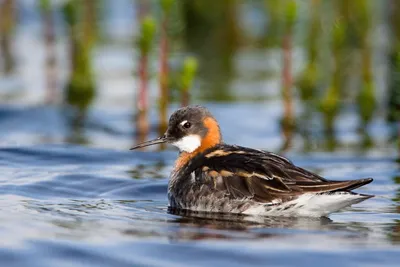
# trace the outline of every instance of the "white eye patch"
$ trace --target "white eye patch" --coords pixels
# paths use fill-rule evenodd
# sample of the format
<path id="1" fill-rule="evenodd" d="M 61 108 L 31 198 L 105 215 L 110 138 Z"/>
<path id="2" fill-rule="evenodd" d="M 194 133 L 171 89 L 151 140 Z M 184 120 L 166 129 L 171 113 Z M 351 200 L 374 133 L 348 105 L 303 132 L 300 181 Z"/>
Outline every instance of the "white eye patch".
<path id="1" fill-rule="evenodd" d="M 178 147 L 181 152 L 186 152 L 190 153 L 196 150 L 201 144 L 201 139 L 199 135 L 188 135 L 173 143 L 171 144 L 173 145 L 177 147 Z"/>
<path id="2" fill-rule="evenodd" d="M 185 120 L 181 122 L 180 125 L 183 126 L 186 122 L 187 124 L 187 120 Z"/>

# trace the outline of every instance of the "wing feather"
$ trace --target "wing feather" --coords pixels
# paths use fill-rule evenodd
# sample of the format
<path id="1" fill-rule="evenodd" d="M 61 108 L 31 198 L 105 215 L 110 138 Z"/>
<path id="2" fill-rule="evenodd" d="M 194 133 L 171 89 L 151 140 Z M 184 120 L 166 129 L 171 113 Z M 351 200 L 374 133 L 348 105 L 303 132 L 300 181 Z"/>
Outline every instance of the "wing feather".
<path id="1" fill-rule="evenodd" d="M 332 192 L 340 190 L 350 190 L 373 181 L 370 179 L 366 179 L 350 181 L 329 181 L 316 174 L 295 166 L 292 162 L 280 156 L 267 152 L 236 146 L 220 145 L 201 155 L 197 159 L 192 161 L 197 164 L 189 167 L 189 171 L 195 170 L 197 173 L 196 177 L 202 177 L 197 181 L 202 184 L 208 184 L 211 190 L 222 191 L 231 198 L 240 199 L 247 198 L 260 202 L 269 203 L 278 201 L 282 202 L 290 200 L 301 194 L 308 193 L 323 193 Z"/>

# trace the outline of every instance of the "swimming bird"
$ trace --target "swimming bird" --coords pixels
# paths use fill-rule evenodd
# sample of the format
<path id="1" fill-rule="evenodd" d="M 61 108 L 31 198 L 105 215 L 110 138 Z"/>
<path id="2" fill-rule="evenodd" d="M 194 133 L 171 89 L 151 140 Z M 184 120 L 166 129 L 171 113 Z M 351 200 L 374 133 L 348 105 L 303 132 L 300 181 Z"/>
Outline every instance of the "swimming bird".
<path id="1" fill-rule="evenodd" d="M 339 181 L 328 180 L 316 174 L 295 165 L 289 160 L 274 153 L 235 145 L 230 145 L 223 142 L 219 125 L 216 119 L 204 106 L 189 106 L 178 109 L 171 115 L 166 133 L 162 137 L 136 145 L 133 149 L 164 143 L 169 143 L 179 148 L 180 152 L 171 174 L 168 186 L 168 197 L 170 208 L 206 212 L 233 213 L 269 216 L 304 216 L 321 217 L 372 197 L 374 195 L 358 194 L 350 191 L 372 182 L 372 178 L 355 180 Z"/>

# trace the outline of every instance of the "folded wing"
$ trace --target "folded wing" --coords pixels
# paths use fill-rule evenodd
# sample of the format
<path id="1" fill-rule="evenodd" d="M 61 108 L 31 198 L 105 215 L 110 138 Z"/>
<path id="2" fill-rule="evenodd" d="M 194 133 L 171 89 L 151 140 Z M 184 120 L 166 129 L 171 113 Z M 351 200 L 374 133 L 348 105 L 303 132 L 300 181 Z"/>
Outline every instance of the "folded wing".
<path id="1" fill-rule="evenodd" d="M 372 178 L 348 181 L 329 181 L 311 172 L 305 170 L 296 166 L 288 160 L 272 153 L 235 146 L 230 146 L 224 145 L 206 153 L 205 152 L 203 160 L 194 162 L 200 162 L 200 166 L 194 166 L 198 178 L 198 182 L 208 184 L 212 190 L 223 191 L 232 198 L 246 198 L 265 203 L 285 202 L 293 199 L 304 193 L 322 194 L 340 191 L 349 191 L 371 182 Z"/>

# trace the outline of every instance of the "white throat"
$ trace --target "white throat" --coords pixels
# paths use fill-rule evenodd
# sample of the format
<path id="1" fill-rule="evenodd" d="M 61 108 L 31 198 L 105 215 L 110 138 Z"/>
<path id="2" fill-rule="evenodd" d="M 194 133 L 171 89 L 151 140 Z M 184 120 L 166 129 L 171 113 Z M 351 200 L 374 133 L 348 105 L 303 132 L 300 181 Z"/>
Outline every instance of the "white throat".
<path id="1" fill-rule="evenodd" d="M 199 135 L 188 135 L 173 143 L 171 144 L 173 145 L 177 147 L 178 147 L 181 152 L 186 152 L 190 153 L 196 150 L 201 144 L 201 139 Z"/>

